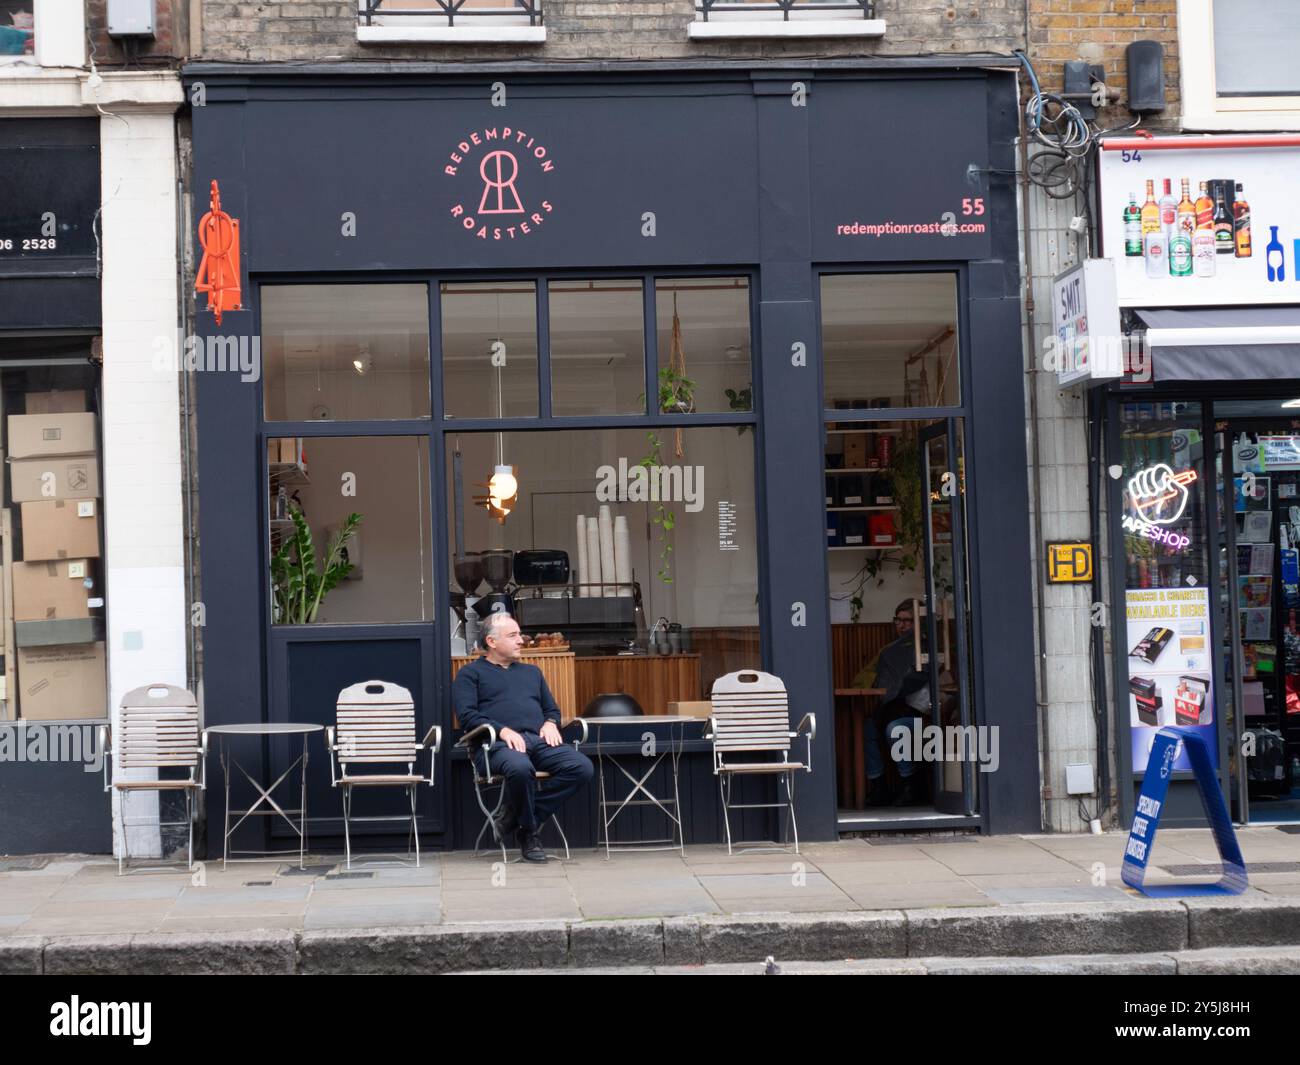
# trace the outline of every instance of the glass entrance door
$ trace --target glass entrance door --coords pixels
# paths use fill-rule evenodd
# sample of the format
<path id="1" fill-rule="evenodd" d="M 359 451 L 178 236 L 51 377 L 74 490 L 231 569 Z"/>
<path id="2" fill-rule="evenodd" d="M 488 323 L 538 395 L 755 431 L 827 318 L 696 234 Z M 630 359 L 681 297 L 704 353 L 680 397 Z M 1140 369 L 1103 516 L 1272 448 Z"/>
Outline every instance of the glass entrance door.
<path id="1" fill-rule="evenodd" d="M 968 676 L 967 592 L 963 525 L 964 511 L 964 463 L 961 454 L 957 419 L 947 419 L 920 432 L 922 484 L 921 503 L 926 601 L 917 612 L 924 622 L 917 625 L 918 667 L 927 674 L 930 714 L 925 724 L 940 731 L 931 732 L 931 745 L 941 738 L 943 757 L 932 764 L 935 809 L 945 813 L 969 814 L 974 812 L 974 761 L 982 751 L 971 717 Z"/>

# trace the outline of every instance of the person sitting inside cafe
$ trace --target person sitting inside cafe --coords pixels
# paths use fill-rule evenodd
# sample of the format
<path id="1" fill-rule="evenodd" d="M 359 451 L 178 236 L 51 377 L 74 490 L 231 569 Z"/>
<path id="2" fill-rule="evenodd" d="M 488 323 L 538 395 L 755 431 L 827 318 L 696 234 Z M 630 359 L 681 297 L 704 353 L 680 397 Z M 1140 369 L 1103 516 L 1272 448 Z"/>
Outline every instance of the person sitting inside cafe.
<path id="1" fill-rule="evenodd" d="M 453 701 L 459 725 L 467 732 L 488 723 L 496 730 L 496 739 L 487 755 L 492 774 L 504 777 L 504 802 L 496 824 L 503 840 L 513 830 L 524 861 L 545 862 L 548 858 L 538 836 L 538 829 L 565 801 L 591 781 L 595 771 L 590 759 L 560 738 L 561 714 L 539 667 L 521 661 L 522 635 L 516 621 L 503 611 L 489 615 L 481 632 L 487 654 L 461 668 L 453 684 Z M 543 790 L 537 788 L 533 772 L 542 770 L 550 775 Z M 481 749 L 474 756 L 482 759 Z"/>
<path id="2" fill-rule="evenodd" d="M 901 751 L 913 750 L 912 738 L 906 733 L 922 724 L 921 716 L 930 714 L 929 677 L 915 669 L 913 600 L 904 600 L 897 605 L 893 619 L 895 637 L 854 679 L 851 686 L 884 689 L 880 699 L 881 715 L 887 722 L 885 736 L 892 752 L 897 745 Z M 885 765 L 875 722 L 869 721 L 866 728 L 865 751 L 870 805 L 882 805 L 889 801 L 885 788 Z M 895 806 L 913 805 L 920 799 L 915 777 L 915 764 L 908 757 L 898 757 L 896 761 L 901 788 L 892 801 Z"/>

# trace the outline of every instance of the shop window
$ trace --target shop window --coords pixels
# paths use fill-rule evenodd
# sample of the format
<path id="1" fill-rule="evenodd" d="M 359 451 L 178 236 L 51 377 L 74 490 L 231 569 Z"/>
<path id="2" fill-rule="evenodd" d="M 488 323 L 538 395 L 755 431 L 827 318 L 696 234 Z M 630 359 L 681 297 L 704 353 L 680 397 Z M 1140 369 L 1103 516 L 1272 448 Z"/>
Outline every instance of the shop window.
<path id="1" fill-rule="evenodd" d="M 86 360 L 88 341 L 24 341 L 14 359 L 5 359 L 0 375 L 4 418 L 4 447 L 7 473 L 0 513 L 0 543 L 3 549 L 3 598 L 0 626 L 3 647 L 4 697 L 0 705 L 0 720 L 43 721 L 107 717 L 103 530 L 99 417 L 99 370 Z"/>
<path id="2" fill-rule="evenodd" d="M 538 414 L 538 354 L 536 288 L 533 282 L 490 282 L 486 283 L 445 283 L 440 286 L 441 304 L 443 400 L 445 418 L 480 418 L 534 416 Z"/>
<path id="3" fill-rule="evenodd" d="M 430 417 L 429 345 L 427 289 L 423 284 L 269 285 L 261 287 L 261 345 L 265 418 L 270 421 L 401 419 Z"/>
<path id="4" fill-rule="evenodd" d="M 1127 690 L 1133 771 L 1143 773 L 1156 731 L 1166 724 L 1199 728 L 1216 752 L 1210 597 L 1204 499 L 1207 443 L 1202 437 L 1200 403 L 1121 403 L 1122 508 L 1121 515 L 1124 548 L 1125 624 L 1116 630 L 1127 651 Z M 1174 768 L 1191 768 L 1183 752 Z"/>
<path id="5" fill-rule="evenodd" d="M 1300 76 L 1292 59 L 1300 45 L 1300 8 L 1291 0 L 1178 0 L 1178 24 L 1184 122 L 1189 128 L 1238 129 L 1287 129 L 1286 120 L 1300 114 Z"/>
<path id="6" fill-rule="evenodd" d="M 674 433 L 651 434 L 641 428 L 462 434 L 448 437 L 448 516 L 453 608 L 465 622 L 452 637 L 453 671 L 466 661 L 476 642 L 480 619 L 496 607 L 509 611 L 539 644 L 528 653 L 546 671 L 567 718 L 599 706 L 602 697 L 626 694 L 647 714 L 702 713 L 714 679 L 735 669 L 760 667 L 753 434 L 722 426 L 684 429 L 679 456 Z M 518 486 L 507 513 L 484 507 L 485 482 L 503 458 Z"/>
<path id="7" fill-rule="evenodd" d="M 821 280 L 821 337 L 825 405 L 828 410 L 954 406 L 960 405 L 960 350 L 957 321 L 956 275 L 909 273 L 826 275 Z"/>
<path id="8" fill-rule="evenodd" d="M 753 386 L 748 279 L 743 277 L 656 279 L 656 312 L 660 409 L 676 414 L 682 405 L 676 397 L 687 397 L 686 407 L 695 412 L 750 412 L 753 408 Z"/>
<path id="9" fill-rule="evenodd" d="M 556 415 L 611 415 L 645 413 L 647 406 L 645 391 L 645 315 L 642 280 L 638 279 L 551 281 L 548 287 L 552 413 Z"/>
<path id="10" fill-rule="evenodd" d="M 278 624 L 345 623 L 384 623 L 433 620 L 432 560 L 428 443 L 426 437 L 269 437 L 267 443 L 271 615 Z"/>
<path id="11" fill-rule="evenodd" d="M 36 64 L 35 43 L 35 0 L 0 0 L 0 66 L 7 65 Z"/>

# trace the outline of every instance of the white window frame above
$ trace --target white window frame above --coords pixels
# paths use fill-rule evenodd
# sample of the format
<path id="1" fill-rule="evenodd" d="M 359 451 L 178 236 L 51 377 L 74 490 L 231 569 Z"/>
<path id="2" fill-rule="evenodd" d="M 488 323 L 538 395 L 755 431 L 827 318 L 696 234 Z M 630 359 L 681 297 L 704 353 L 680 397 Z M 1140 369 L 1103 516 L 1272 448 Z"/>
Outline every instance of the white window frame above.
<path id="1" fill-rule="evenodd" d="M 1177 8 L 1183 127 L 1190 130 L 1300 130 L 1300 96 L 1276 96 L 1219 97 L 1216 90 L 1213 7 L 1214 0 L 1178 0 Z"/>
<path id="2" fill-rule="evenodd" d="M 80 70 L 86 66 L 86 20 L 84 0 L 33 0 L 33 19 L 34 47 L 32 56 L 24 61 L 0 65 L 0 77 L 32 77 L 46 71 Z"/>
<path id="3" fill-rule="evenodd" d="M 546 27 L 542 25 L 529 25 L 528 14 L 515 10 L 510 0 L 501 0 L 500 8 L 489 14 L 482 9 L 470 9 L 457 14 L 453 24 L 444 16 L 433 13 L 414 15 L 393 15 L 381 24 L 365 25 L 361 20 L 365 7 L 364 0 L 358 0 L 357 42 L 365 44 L 433 43 L 448 44 L 504 43 L 539 44 L 546 41 Z M 418 7 L 432 9 L 438 6 L 430 0 Z M 384 18 L 382 10 L 375 17 Z"/>
<path id="4" fill-rule="evenodd" d="M 695 19 L 688 25 L 688 38 L 694 40 L 777 38 L 874 38 L 883 36 L 886 28 L 885 19 L 864 19 L 860 11 L 842 10 L 818 10 L 820 4 L 810 3 L 792 9 L 788 21 L 780 8 L 773 3 L 770 10 L 746 11 L 728 11 L 725 6 L 714 6 L 706 22 L 702 5 L 696 2 Z M 750 4 L 761 4 L 764 0 L 743 0 Z"/>

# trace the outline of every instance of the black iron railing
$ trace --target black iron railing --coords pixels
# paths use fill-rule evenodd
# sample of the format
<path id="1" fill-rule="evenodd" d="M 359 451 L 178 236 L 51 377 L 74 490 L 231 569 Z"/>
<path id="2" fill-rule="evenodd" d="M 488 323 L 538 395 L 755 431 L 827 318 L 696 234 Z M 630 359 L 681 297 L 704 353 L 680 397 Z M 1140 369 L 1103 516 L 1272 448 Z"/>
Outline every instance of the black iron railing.
<path id="1" fill-rule="evenodd" d="M 455 26 L 457 17 L 463 22 L 527 16 L 529 26 L 541 26 L 543 22 L 542 0 L 493 0 L 490 4 L 480 0 L 429 0 L 428 5 L 417 8 L 390 7 L 382 0 L 360 0 L 359 18 L 364 25 L 372 25 L 375 16 L 393 17 L 404 16 L 445 17 L 449 26 Z"/>
<path id="2" fill-rule="evenodd" d="M 770 13 L 781 12 L 783 20 L 789 21 L 792 11 L 814 11 L 818 12 L 841 11 L 860 12 L 864 19 L 873 19 L 875 15 L 875 0 L 768 0 L 764 2 L 734 2 L 730 0 L 696 0 L 697 10 L 707 22 L 711 12 L 761 12 Z"/>

